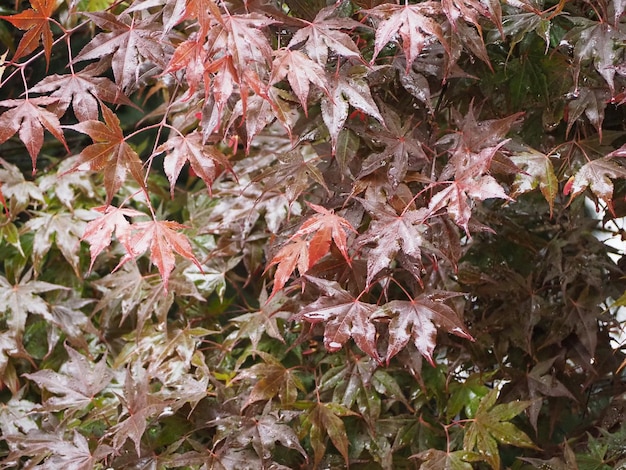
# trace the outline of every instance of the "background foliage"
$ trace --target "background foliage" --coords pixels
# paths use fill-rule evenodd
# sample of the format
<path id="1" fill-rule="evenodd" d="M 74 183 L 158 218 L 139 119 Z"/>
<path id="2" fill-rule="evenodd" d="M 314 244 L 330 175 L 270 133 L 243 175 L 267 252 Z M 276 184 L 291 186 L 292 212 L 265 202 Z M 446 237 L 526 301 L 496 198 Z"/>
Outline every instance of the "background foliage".
<path id="1" fill-rule="evenodd" d="M 624 304 L 623 253 L 598 240 L 598 234 L 623 236 L 620 217 L 626 215 L 624 107 L 626 26 L 623 1 L 451 0 L 391 3 L 381 1 L 217 0 L 19 0 L 0 8 L 0 41 L 6 51 L 0 62 L 0 237 L 0 430 L 0 468 L 84 469 L 101 468 L 245 468 L 598 469 L 626 468 L 622 327 L 616 315 Z M 593 205 L 607 214 L 598 222 Z"/>

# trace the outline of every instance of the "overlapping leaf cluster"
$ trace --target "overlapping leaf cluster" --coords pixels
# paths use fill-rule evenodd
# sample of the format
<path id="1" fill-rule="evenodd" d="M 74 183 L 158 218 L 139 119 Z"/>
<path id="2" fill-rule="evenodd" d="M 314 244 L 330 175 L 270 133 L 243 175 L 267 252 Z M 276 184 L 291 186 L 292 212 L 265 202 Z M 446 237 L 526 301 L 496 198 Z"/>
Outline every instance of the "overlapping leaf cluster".
<path id="1" fill-rule="evenodd" d="M 448 0 L 418 2 L 258 0 L 33 0 L 0 10 L 0 41 L 7 50 L 0 62 L 0 286 L 1 468 L 425 468 L 616 468 L 624 463 L 624 355 L 620 343 L 619 309 L 624 306 L 623 253 L 598 240 L 598 234 L 623 234 L 619 218 L 626 214 L 624 102 L 626 90 L 626 19 L 622 1 Z M 594 206 L 605 210 L 604 220 L 597 221 Z"/>

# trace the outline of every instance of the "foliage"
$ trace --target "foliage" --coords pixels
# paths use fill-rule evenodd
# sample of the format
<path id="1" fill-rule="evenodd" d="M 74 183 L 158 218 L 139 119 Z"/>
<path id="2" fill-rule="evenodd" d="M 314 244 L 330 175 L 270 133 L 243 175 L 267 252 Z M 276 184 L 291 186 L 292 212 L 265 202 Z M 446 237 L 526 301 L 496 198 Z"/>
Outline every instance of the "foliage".
<path id="1" fill-rule="evenodd" d="M 252 468 L 591 469 L 624 467 L 625 358 L 618 315 L 624 305 L 623 252 L 599 240 L 598 233 L 623 235 L 620 218 L 626 214 L 624 105 L 626 101 L 626 4 L 620 0 L 562 1 L 435 0 L 388 3 L 381 0 L 308 1 L 294 0 L 18 0 L 0 8 L 0 110 L 0 381 L 0 468 L 134 468 L 241 469 Z M 599 222 L 592 205 L 606 213 Z"/>

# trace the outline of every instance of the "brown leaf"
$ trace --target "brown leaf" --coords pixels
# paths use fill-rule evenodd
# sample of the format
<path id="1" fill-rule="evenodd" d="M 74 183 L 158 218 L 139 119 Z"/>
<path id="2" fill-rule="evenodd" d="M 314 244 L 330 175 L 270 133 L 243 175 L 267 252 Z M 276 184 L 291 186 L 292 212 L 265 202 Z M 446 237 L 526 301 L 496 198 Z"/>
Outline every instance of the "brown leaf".
<path id="1" fill-rule="evenodd" d="M 121 416 L 126 415 L 126 419 L 121 420 L 115 425 L 108 429 L 113 437 L 112 444 L 115 450 L 120 450 L 129 437 L 134 443 L 137 456 L 141 456 L 141 439 L 148 423 L 148 420 L 163 411 L 167 404 L 154 396 L 150 391 L 149 380 L 144 369 L 132 371 L 128 367 L 125 378 L 123 396 L 120 397 L 125 409 Z"/>
<path id="2" fill-rule="evenodd" d="M 58 100 L 47 97 L 16 99 L 0 101 L 0 107 L 13 108 L 0 115 L 0 144 L 5 142 L 17 132 L 20 139 L 25 145 L 31 158 L 34 173 L 37 159 L 44 142 L 44 127 L 68 149 L 59 120 L 56 114 L 52 113 L 42 106 L 51 105 Z"/>
<path id="3" fill-rule="evenodd" d="M 111 57 L 111 66 L 116 83 L 124 91 L 134 88 L 145 75 L 153 75 L 161 71 L 166 67 L 165 58 L 170 49 L 169 42 L 162 39 L 163 32 L 160 28 L 158 23 L 152 20 L 149 16 L 141 20 L 132 17 L 126 13 L 122 13 L 117 16 L 109 12 L 97 12 L 93 13 L 83 13 L 95 24 L 108 32 L 99 33 L 86 45 L 74 59 L 75 62 Z"/>
<path id="4" fill-rule="evenodd" d="M 72 171 L 87 168 L 93 171 L 104 171 L 104 184 L 107 196 L 107 204 L 109 204 L 115 194 L 121 187 L 125 180 L 128 172 L 139 185 L 145 189 L 143 166 L 142 162 L 138 155 L 127 142 L 120 125 L 118 117 L 107 107 L 103 105 L 101 109 L 105 122 L 95 121 L 84 121 L 68 127 L 91 137 L 94 143 L 84 148 L 78 157 L 78 162 Z"/>
<path id="5" fill-rule="evenodd" d="M 350 36 L 341 30 L 346 29 L 350 30 L 359 27 L 363 27 L 363 25 L 351 19 L 333 16 L 336 12 L 335 6 L 330 6 L 320 10 L 312 22 L 306 22 L 307 26 L 298 29 L 291 39 L 287 47 L 291 49 L 304 42 L 304 49 L 309 57 L 313 60 L 322 65 L 326 64 L 328 60 L 329 49 L 343 57 L 360 58 L 360 53 L 356 45 Z"/>
<path id="6" fill-rule="evenodd" d="M 30 93 L 49 93 L 49 97 L 58 100 L 47 108 L 60 117 L 66 112 L 70 104 L 78 121 L 97 120 L 99 111 L 98 100 L 116 104 L 125 104 L 132 107 L 132 103 L 111 80 L 105 77 L 98 77 L 93 75 L 94 67 L 88 67 L 79 72 L 63 75 L 54 74 L 46 76 L 36 85 L 30 89 Z"/>
<path id="7" fill-rule="evenodd" d="M 157 152 L 167 152 L 164 161 L 164 170 L 170 183 L 170 191 L 173 198 L 175 185 L 181 171 L 185 163 L 189 162 L 193 172 L 203 180 L 211 192 L 211 186 L 222 168 L 233 172 L 227 157 L 220 150 L 214 146 L 208 145 L 204 145 L 202 136 L 199 132 L 195 131 L 184 136 L 177 134 L 173 135 L 163 144 L 157 150 Z"/>
<path id="8" fill-rule="evenodd" d="M 47 64 L 49 64 L 53 42 L 53 35 L 49 24 L 53 13 L 59 5 L 55 0 L 30 0 L 32 8 L 11 16 L 0 16 L 3 19 L 9 22 L 19 29 L 27 31 L 21 39 L 13 57 L 13 61 L 17 61 L 18 59 L 35 51 L 41 41 L 43 45 Z"/>
<path id="9" fill-rule="evenodd" d="M 47 399 L 44 405 L 46 409 L 55 411 L 66 410 L 77 411 L 89 405 L 97 394 L 104 389 L 113 378 L 113 374 L 107 366 L 105 357 L 95 364 L 70 347 L 65 346 L 70 359 L 64 363 L 58 373 L 51 370 L 42 370 L 24 375 L 41 387 L 56 395 Z"/>
<path id="10" fill-rule="evenodd" d="M 341 288 L 337 282 L 319 279 L 308 276 L 306 278 L 320 288 L 326 294 L 306 306 L 298 313 L 297 317 L 302 318 L 312 323 L 324 322 L 324 345 L 328 351 L 335 352 L 341 349 L 348 339 L 353 338 L 358 347 L 364 352 L 376 360 L 380 360 L 376 345 L 377 341 L 377 335 L 375 326 L 371 319 L 376 309 L 375 305 L 362 302 Z"/>
<path id="11" fill-rule="evenodd" d="M 607 156 L 599 159 L 589 161 L 582 166 L 568 181 L 565 186 L 563 191 L 565 195 L 570 195 L 570 201 L 574 198 L 582 193 L 585 189 L 589 188 L 594 195 L 603 201 L 610 207 L 612 206 L 613 192 L 614 187 L 612 179 L 619 178 L 626 178 L 626 169 Z"/>
<path id="12" fill-rule="evenodd" d="M 434 366 L 433 353 L 436 343 L 437 327 L 463 338 L 473 341 L 473 337 L 468 333 L 459 317 L 453 309 L 442 302 L 443 298 L 457 294 L 453 293 L 440 293 L 444 296 L 433 300 L 424 294 L 408 301 L 398 300 L 393 300 L 380 307 L 374 316 L 390 316 L 389 331 L 389 343 L 386 358 L 387 363 L 412 340 L 417 350 Z"/>
<path id="13" fill-rule="evenodd" d="M 328 94 L 329 92 L 324 68 L 318 63 L 312 60 L 300 51 L 283 48 L 275 52 L 275 57 L 272 67 L 272 71 L 270 79 L 270 84 L 275 84 L 287 77 L 289 84 L 301 103 L 306 116 L 308 112 L 307 100 L 311 83 L 316 85 Z"/>
<path id="14" fill-rule="evenodd" d="M 402 40 L 402 45 L 406 60 L 406 66 L 407 72 L 423 49 L 437 40 L 447 49 L 447 45 L 440 22 L 437 17 L 441 12 L 441 6 L 438 2 L 427 1 L 413 5 L 406 4 L 402 5 L 384 4 L 368 11 L 369 15 L 383 19 L 376 29 L 375 46 L 373 57 L 373 61 L 385 46 L 399 35 Z"/>
<path id="15" fill-rule="evenodd" d="M 424 208 L 404 212 L 399 215 L 391 207 L 380 204 L 374 204 L 362 199 L 362 203 L 374 218 L 365 232 L 358 238 L 357 242 L 360 246 L 375 245 L 367 251 L 367 284 L 369 285 L 382 270 L 387 269 L 396 258 L 399 253 L 403 254 L 407 261 L 401 260 L 401 264 L 411 264 L 417 269 L 409 269 L 419 279 L 419 270 L 422 265 L 422 246 L 430 247 L 424 236 L 426 229 L 426 220 L 429 212 Z"/>

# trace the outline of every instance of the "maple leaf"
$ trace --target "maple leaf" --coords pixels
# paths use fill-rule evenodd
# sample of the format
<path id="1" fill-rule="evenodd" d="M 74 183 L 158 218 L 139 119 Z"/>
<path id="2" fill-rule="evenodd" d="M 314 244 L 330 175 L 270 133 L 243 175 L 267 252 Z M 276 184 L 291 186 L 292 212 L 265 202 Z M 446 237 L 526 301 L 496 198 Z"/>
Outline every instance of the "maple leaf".
<path id="1" fill-rule="evenodd" d="M 364 161 L 358 177 L 359 179 L 385 166 L 391 183 L 396 186 L 403 180 L 408 169 L 417 169 L 418 165 L 423 165 L 428 159 L 418 138 L 415 134 L 415 125 L 410 119 L 402 123 L 399 115 L 390 108 L 386 107 L 381 110 L 386 128 L 382 128 L 378 126 L 369 126 L 358 134 L 370 136 L 385 146 L 383 151 L 370 154 Z"/>
<path id="2" fill-rule="evenodd" d="M 349 35 L 340 30 L 345 29 L 350 30 L 365 26 L 349 18 L 335 17 L 336 10 L 336 6 L 329 6 L 319 11 L 312 23 L 302 20 L 308 26 L 298 29 L 289 42 L 287 47 L 291 49 L 303 43 L 304 43 L 304 49 L 310 58 L 322 65 L 327 64 L 329 50 L 331 50 L 340 56 L 350 58 L 360 59 L 360 53 L 355 43 Z"/>
<path id="3" fill-rule="evenodd" d="M 260 401 L 270 400 L 277 396 L 283 405 L 291 405 L 297 400 L 298 390 L 305 391 L 304 386 L 295 371 L 284 366 L 275 358 L 269 354 L 257 350 L 256 354 L 259 354 L 265 362 L 256 364 L 248 368 L 241 371 L 233 380 L 248 380 L 252 379 L 256 382 L 249 395 L 242 407 L 243 410 L 253 403 Z"/>
<path id="4" fill-rule="evenodd" d="M 440 3 L 432 1 L 426 1 L 413 5 L 401 5 L 383 4 L 366 12 L 370 15 L 382 19 L 376 30 L 372 63 L 383 48 L 399 34 L 406 59 L 406 69 L 409 70 L 412 64 L 426 46 L 431 45 L 436 39 L 447 49 L 447 43 L 444 37 L 440 21 L 434 18 L 442 12 Z"/>
<path id="5" fill-rule="evenodd" d="M 38 97 L 36 98 L 14 99 L 0 101 L 0 107 L 11 108 L 0 115 L 0 144 L 5 142 L 17 132 L 20 139 L 25 145 L 31 158 L 33 170 L 35 173 L 37 157 L 43 145 L 45 128 L 68 149 L 61 127 L 59 119 L 55 114 L 42 107 L 56 102 L 56 99 L 47 97 Z"/>
<path id="6" fill-rule="evenodd" d="M 291 106 L 285 99 L 289 93 L 276 87 L 267 87 L 254 78 L 256 82 L 254 90 L 256 94 L 247 97 L 238 101 L 235 105 L 228 123 L 227 128 L 233 127 L 240 118 L 245 118 L 245 132 L 241 133 L 245 135 L 246 145 L 246 152 L 249 152 L 254 137 L 262 131 L 265 127 L 276 119 L 277 119 L 289 134 L 291 131 Z M 239 133 L 243 130 L 240 126 Z"/>
<path id="7" fill-rule="evenodd" d="M 554 172 L 553 164 L 548 156 L 536 150 L 529 147 L 525 147 L 514 151 L 513 155 L 509 157 L 512 162 L 519 167 L 521 171 L 516 173 L 512 188 L 512 197 L 531 191 L 538 186 L 541 192 L 550 206 L 550 212 L 552 215 L 554 201 L 558 192 L 558 181 Z"/>
<path id="8" fill-rule="evenodd" d="M 368 356 L 364 356 L 353 362 L 349 362 L 341 366 L 332 368 L 320 379 L 319 388 L 320 393 L 327 390 L 333 390 L 333 402 L 338 403 L 350 410 L 356 402 L 358 410 L 369 425 L 374 426 L 381 413 L 381 397 L 379 393 L 386 388 L 379 379 L 381 374 L 375 379 L 374 374 L 379 364 Z M 396 383 L 395 392 L 399 388 Z M 387 385 L 393 382 L 385 381 Z"/>
<path id="9" fill-rule="evenodd" d="M 83 313 L 80 309 L 92 303 L 94 299 L 84 299 L 73 297 L 56 300 L 51 303 L 49 315 L 44 315 L 44 317 L 50 324 L 54 325 L 64 332 L 69 342 L 74 345 L 84 348 L 88 348 L 85 332 L 93 335 L 97 335 L 97 330 L 88 316 Z"/>
<path id="10" fill-rule="evenodd" d="M 89 242 L 90 246 L 91 261 L 89 271 L 93 268 L 95 260 L 100 253 L 110 245 L 112 234 L 115 232 L 116 237 L 124 246 L 127 252 L 133 250 L 129 244 L 130 230 L 130 224 L 126 217 L 142 216 L 144 214 L 133 209 L 123 208 L 119 208 L 107 205 L 91 209 L 101 214 L 99 216 L 87 224 L 80 240 L 85 240 Z"/>
<path id="11" fill-rule="evenodd" d="M 72 440 L 58 439 L 57 433 L 57 440 L 44 444 L 44 447 L 50 450 L 53 454 L 45 461 L 44 465 L 49 468 L 65 468 L 69 470 L 89 470 L 95 467 L 109 455 L 113 453 L 114 449 L 102 443 L 98 443 L 94 449 L 90 448 L 88 440 L 78 430 L 74 429 Z M 30 437 L 27 441 L 31 442 Z"/>
<path id="12" fill-rule="evenodd" d="M 357 239 L 357 244 L 361 246 L 373 244 L 376 246 L 368 250 L 367 263 L 367 285 L 371 284 L 376 275 L 384 269 L 388 268 L 397 255 L 401 252 L 400 263 L 408 268 L 411 273 L 419 279 L 420 275 L 419 270 L 422 264 L 421 259 L 421 248 L 425 245 L 431 246 L 426 240 L 425 235 L 426 227 L 425 222 L 428 216 L 428 211 L 424 208 L 417 210 L 408 210 L 399 215 L 391 207 L 380 204 L 375 204 L 365 200 L 360 201 L 374 217 L 367 230 Z"/>
<path id="13" fill-rule="evenodd" d="M 258 456 L 264 459 L 274 451 L 277 443 L 279 443 L 286 448 L 296 450 L 306 459 L 308 458 L 306 453 L 300 444 L 296 435 L 292 427 L 282 423 L 280 419 L 270 414 L 266 414 L 258 419 L 251 419 L 241 427 L 240 431 L 237 435 L 235 442 L 243 447 L 251 444 Z"/>
<path id="14" fill-rule="evenodd" d="M 170 56 L 170 49 L 169 42 L 162 39 L 163 32 L 158 23 L 148 16 L 141 20 L 137 20 L 126 13 L 122 13 L 116 16 L 108 12 L 97 12 L 93 13 L 83 13 L 101 29 L 111 31 L 107 33 L 100 33 L 89 42 L 74 59 L 74 62 L 97 59 L 111 56 L 111 66 L 116 83 L 125 91 L 131 89 L 148 75 L 153 75 L 162 70 L 166 67 L 165 58 Z"/>
<path id="15" fill-rule="evenodd" d="M 281 294 L 270 297 L 264 286 L 258 299 L 259 300 L 259 310 L 234 317 L 230 321 L 238 327 L 236 334 L 236 340 L 247 337 L 250 340 L 253 350 L 258 350 L 258 346 L 264 333 L 280 342 L 285 343 L 284 339 L 278 324 L 278 318 L 286 322 L 292 313 L 283 308 L 285 304 L 289 301 L 289 298 Z"/>
<path id="16" fill-rule="evenodd" d="M 610 93 L 614 96 L 615 88 L 614 79 L 616 71 L 615 65 L 619 63 L 623 47 L 623 33 L 605 21 L 596 21 L 580 17 L 576 17 L 576 26 L 565 35 L 563 40 L 570 44 L 574 44 L 574 55 L 578 68 L 583 64 L 592 64 L 598 74 L 603 77 L 609 87 Z"/>
<path id="17" fill-rule="evenodd" d="M 131 234 L 127 237 L 128 242 L 125 247 L 129 250 L 118 266 L 141 255 L 146 251 L 150 250 L 150 260 L 158 269 L 164 284 L 164 289 L 167 293 L 169 277 L 175 266 L 175 259 L 174 252 L 191 261 L 202 271 L 202 267 L 194 255 L 191 245 L 187 237 L 178 231 L 186 227 L 176 222 L 154 220 L 150 221 L 134 223 L 130 226 Z"/>
<path id="18" fill-rule="evenodd" d="M 184 41 L 177 46 L 163 74 L 173 73 L 184 68 L 185 74 L 185 79 L 189 87 L 187 94 L 192 97 L 198 86 L 205 83 L 210 83 L 209 70 L 218 71 L 220 64 L 226 73 L 236 77 L 236 73 L 232 65 L 232 56 L 227 55 L 215 61 L 209 66 L 206 65 L 206 56 L 205 43 L 201 40 L 197 38 Z M 231 91 L 223 94 L 229 96 L 234 89 L 234 85 L 238 80 L 230 80 Z M 209 89 L 213 89 L 214 94 L 219 93 L 218 87 L 206 87 L 205 94 L 209 94 Z"/>
<path id="19" fill-rule="evenodd" d="M 284 188 L 285 195 L 290 202 L 296 201 L 303 191 L 309 189 L 312 180 L 328 191 L 324 177 L 318 166 L 321 160 L 318 154 L 314 152 L 312 148 L 306 148 L 287 152 L 281 155 L 277 155 L 277 160 L 276 164 L 269 168 L 261 174 L 259 178 L 264 180 L 266 188 Z"/>
<path id="20" fill-rule="evenodd" d="M 218 149 L 214 146 L 203 144 L 203 137 L 198 131 L 194 131 L 184 136 L 176 133 L 157 149 L 157 153 L 166 152 L 164 160 L 164 170 L 170 183 L 170 191 L 173 198 L 174 192 L 175 184 L 184 165 L 188 162 L 193 172 L 203 180 L 211 192 L 211 186 L 217 175 L 220 167 L 233 172 L 227 157 Z"/>
<path id="21" fill-rule="evenodd" d="M 104 389 L 113 378 L 113 374 L 106 364 L 106 357 L 102 358 L 98 363 L 94 364 L 85 357 L 70 347 L 65 346 L 70 359 L 63 363 L 58 373 L 47 369 L 24 375 L 34 381 L 40 388 L 45 389 L 56 395 L 47 399 L 44 405 L 46 409 L 53 411 L 68 410 L 77 411 L 89 405 L 95 396 Z"/>
<path id="22" fill-rule="evenodd" d="M 417 458 L 423 462 L 420 467 L 420 470 L 472 470 L 474 467 L 469 463 L 480 459 L 479 455 L 475 453 L 462 450 L 454 451 L 445 451 L 434 449 L 430 449 L 414 455 L 410 458 Z"/>
<path id="23" fill-rule="evenodd" d="M 471 213 L 470 201 L 494 198 L 511 199 L 506 194 L 503 187 L 488 173 L 493 158 L 508 141 L 504 137 L 514 123 L 524 114 L 518 113 L 502 118 L 477 122 L 472 104 L 468 112 L 463 118 L 457 113 L 456 119 L 461 132 L 446 135 L 439 140 L 438 144 L 451 144 L 451 157 L 439 176 L 439 182 L 433 183 L 432 187 L 444 184 L 448 186 L 432 197 L 428 207 L 433 213 L 445 208 L 454 221 L 469 234 L 468 226 Z M 453 182 L 445 180 L 454 176 Z"/>
<path id="24" fill-rule="evenodd" d="M 511 199 L 506 193 L 503 188 L 492 176 L 482 173 L 481 169 L 489 165 L 499 147 L 482 150 L 479 154 L 466 155 L 464 167 L 458 171 L 454 181 L 446 181 L 447 187 L 437 193 L 431 198 L 428 208 L 433 213 L 445 208 L 456 224 L 460 226 L 469 234 L 469 222 L 472 212 L 470 201 L 474 199 L 483 200 L 491 198 Z M 500 147 L 507 143 L 502 141 Z"/>
<path id="25" fill-rule="evenodd" d="M 309 257 L 309 242 L 302 238 L 296 237 L 280 249 L 272 259 L 265 269 L 264 274 L 274 265 L 278 265 L 274 275 L 274 280 L 273 287 L 270 299 L 284 286 L 297 266 L 300 275 L 303 275 L 316 261 L 327 253 L 330 246 L 330 237 L 324 251 L 324 239 L 321 246 L 317 245 L 314 248 L 314 257 Z"/>
<path id="26" fill-rule="evenodd" d="M 480 22 L 480 16 L 490 19 L 496 26 L 501 34 L 503 30 L 502 23 L 502 9 L 499 0 L 441 0 L 442 9 L 446 16 L 452 28 L 457 28 L 461 19 L 475 26 L 482 38 L 482 28 Z"/>
<path id="27" fill-rule="evenodd" d="M 44 196 L 40 188 L 34 183 L 25 179 L 23 174 L 18 167 L 7 162 L 0 158 L 0 163 L 4 169 L 0 169 L 0 181 L 2 185 L 0 189 L 4 197 L 9 199 L 10 209 L 10 213 L 16 214 L 21 212 L 29 206 L 34 200 L 40 203 L 44 203 Z"/>
<path id="28" fill-rule="evenodd" d="M 377 119 L 380 123 L 384 125 L 384 120 L 372 98 L 369 86 L 365 80 L 360 76 L 359 69 L 356 70 L 343 67 L 340 73 L 333 77 L 329 84 L 329 95 L 323 97 L 321 103 L 322 117 L 331 137 L 333 154 L 335 153 L 337 141 L 340 132 L 343 128 L 348 116 L 349 105 L 364 113 Z"/>
<path id="29" fill-rule="evenodd" d="M 475 416 L 466 428 L 463 444 L 463 450 L 470 452 L 475 450 L 494 468 L 500 468 L 500 455 L 498 449 L 498 442 L 519 447 L 536 448 L 531 439 L 522 431 L 509 421 L 531 405 L 531 401 L 517 401 L 496 405 L 499 390 L 493 389 L 482 399 Z"/>
<path id="30" fill-rule="evenodd" d="M 13 61 L 17 61 L 18 59 L 35 51 L 41 41 L 43 45 L 47 64 L 49 64 L 53 42 L 53 36 L 50 26 L 51 17 L 59 4 L 54 0 L 30 0 L 32 8 L 10 16 L 0 16 L 3 19 L 9 22 L 14 26 L 26 32 L 20 41 L 13 57 Z"/>
<path id="31" fill-rule="evenodd" d="M 331 238 L 349 265 L 351 261 L 347 251 L 347 242 L 346 231 L 357 232 L 346 219 L 323 207 L 312 203 L 307 204 L 317 213 L 305 221 L 298 230 L 291 238 L 292 241 L 296 237 L 314 234 L 310 241 L 311 250 L 315 261 L 321 257 L 322 247 L 329 247 Z M 308 266 L 312 266 L 311 261 Z"/>
<path id="32" fill-rule="evenodd" d="M 226 292 L 227 282 L 227 273 L 235 268 L 242 260 L 243 256 L 236 256 L 231 258 L 212 258 L 207 262 L 203 263 L 201 271 L 195 264 L 189 265 L 183 272 L 185 278 L 192 282 L 195 287 L 206 297 L 215 292 L 220 300 L 223 301 Z"/>
<path id="33" fill-rule="evenodd" d="M 473 341 L 473 337 L 468 333 L 455 311 L 444 303 L 443 299 L 459 294 L 447 292 L 436 292 L 429 294 L 423 294 L 409 301 L 401 300 L 393 300 L 383 305 L 373 314 L 373 318 L 382 317 L 391 317 L 389 324 L 389 337 L 386 358 L 387 363 L 412 340 L 417 350 L 434 366 L 433 355 L 436 342 L 437 327 L 463 338 Z"/>
<path id="34" fill-rule="evenodd" d="M 223 17 L 223 27 L 228 32 L 227 45 L 227 50 L 231 53 L 238 68 L 239 73 L 243 74 L 244 70 L 260 67 L 257 71 L 262 71 L 265 67 L 267 63 L 271 62 L 272 50 L 268 38 L 259 30 L 276 22 L 275 20 L 258 13 L 247 13 L 249 14 L 231 15 L 227 15 Z"/>
<path id="35" fill-rule="evenodd" d="M 23 332 L 28 314 L 35 314 L 43 316 L 49 316 L 49 305 L 38 294 L 59 289 L 65 289 L 65 287 L 47 282 L 31 280 L 32 271 L 28 271 L 17 284 L 13 285 L 4 277 L 0 275 L 0 313 L 6 315 L 6 323 L 15 333 L 20 334 Z"/>
<path id="36" fill-rule="evenodd" d="M 144 177 L 141 160 L 138 155 L 126 141 L 117 116 L 107 107 L 102 104 L 101 109 L 105 122 L 95 121 L 84 121 L 68 127 L 79 132 L 89 135 L 94 143 L 84 148 L 78 157 L 78 161 L 72 171 L 83 169 L 88 169 L 94 171 L 104 171 L 104 183 L 108 205 L 115 194 L 121 187 L 125 180 L 128 170 L 136 182 L 145 189 Z"/>
<path id="37" fill-rule="evenodd" d="M 84 174 L 69 172 L 75 166 L 78 159 L 75 156 L 64 159 L 58 166 L 56 174 L 50 173 L 43 176 L 39 181 L 39 188 L 43 192 L 55 197 L 69 210 L 73 211 L 77 196 L 77 188 L 83 194 L 90 198 L 95 198 L 95 185 L 91 178 L 86 178 Z"/>
<path id="38" fill-rule="evenodd" d="M 563 190 L 565 195 L 570 195 L 570 201 L 575 197 L 581 194 L 585 189 L 589 188 L 594 195 L 606 203 L 608 207 L 612 207 L 612 202 L 614 185 L 611 178 L 626 178 L 626 169 L 612 160 L 612 156 L 609 155 L 595 160 L 587 161 L 574 175 L 570 177 Z"/>
<path id="39" fill-rule="evenodd" d="M 46 108 L 61 117 L 66 112 L 71 103 L 77 121 L 98 120 L 98 101 L 105 101 L 109 103 L 134 106 L 132 102 L 127 98 L 111 80 L 105 77 L 99 77 L 92 75 L 97 69 L 91 65 L 79 72 L 62 75 L 55 74 L 46 76 L 36 85 L 30 89 L 30 93 L 49 93 L 48 97 L 57 100 Z"/>
<path id="40" fill-rule="evenodd" d="M 45 212 L 40 212 L 26 223 L 24 226 L 34 233 L 32 256 L 34 269 L 37 273 L 43 258 L 49 251 L 52 245 L 53 239 L 55 245 L 61 252 L 63 256 L 72 267 L 78 277 L 80 274 L 80 262 L 79 258 L 80 240 L 84 229 L 85 221 L 78 217 L 82 214 L 84 219 L 84 210 L 78 210 L 73 213 L 63 212 L 55 213 L 49 210 Z"/>
<path id="41" fill-rule="evenodd" d="M 272 70 L 270 78 L 270 84 L 275 84 L 286 77 L 291 88 L 298 98 L 304 110 L 305 116 L 308 116 L 308 111 L 307 100 L 311 83 L 315 84 L 326 93 L 329 94 L 327 80 L 324 69 L 319 63 L 312 60 L 300 51 L 286 48 L 282 48 L 274 52 L 275 58 L 272 65 Z"/>
<path id="42" fill-rule="evenodd" d="M 326 442 L 328 437 L 343 457 L 347 466 L 349 461 L 348 449 L 349 443 L 344 423 L 341 418 L 343 416 L 353 416 L 357 414 L 339 404 L 333 403 L 323 403 L 319 402 L 312 405 L 302 419 L 302 424 L 303 432 L 308 432 L 314 453 L 314 468 L 318 467 L 326 450 Z"/>
<path id="43" fill-rule="evenodd" d="M 137 456 L 141 455 L 140 447 L 141 445 L 141 439 L 146 428 L 148 420 L 162 412 L 168 405 L 150 392 L 149 382 L 148 377 L 144 369 L 137 368 L 133 371 L 128 367 L 126 373 L 123 394 L 120 398 L 125 409 L 122 416 L 127 415 L 126 419 L 120 421 L 114 426 L 109 429 L 110 433 L 113 437 L 112 443 L 115 450 L 121 449 L 126 440 L 130 438 L 134 442 Z"/>
<path id="44" fill-rule="evenodd" d="M 536 433 L 537 431 L 538 416 L 543 405 L 543 397 L 565 397 L 575 401 L 576 399 L 563 383 L 557 379 L 553 372 L 552 367 L 558 357 L 554 357 L 537 363 L 527 374 L 527 382 L 529 397 L 531 401 L 528 411 L 529 420 Z"/>
<path id="45" fill-rule="evenodd" d="M 567 103 L 568 111 L 568 122 L 566 132 L 568 136 L 571 129 L 583 112 L 590 122 L 595 128 L 602 140 L 602 124 L 604 119 L 605 109 L 609 101 L 610 93 L 605 89 L 592 89 L 588 87 L 580 87 L 575 94 L 575 98 Z"/>
<path id="46" fill-rule="evenodd" d="M 346 291 L 336 281 L 327 281 L 306 275 L 306 279 L 322 290 L 325 294 L 306 306 L 298 313 L 297 317 L 302 318 L 311 323 L 324 322 L 324 345 L 328 351 L 333 352 L 339 351 L 351 336 L 359 348 L 375 360 L 380 360 L 376 347 L 377 335 L 375 326 L 371 318 L 377 307 L 359 300 Z"/>
<path id="47" fill-rule="evenodd" d="M 39 462 L 45 461 L 39 465 L 43 468 L 66 468 L 70 470 L 91 470 L 99 462 L 113 452 L 112 448 L 104 444 L 98 444 L 92 451 L 86 438 L 75 429 L 71 439 L 66 438 L 64 427 L 58 425 L 55 429 L 49 430 L 31 429 L 27 433 L 8 436 L 9 445 L 14 449 L 11 453 L 11 458 L 18 460 L 23 457 L 27 457 Z"/>
<path id="48" fill-rule="evenodd" d="M 137 11 L 145 11 L 156 6 L 161 6 L 163 30 L 164 35 L 170 32 L 172 28 L 181 22 L 186 18 L 186 9 L 187 0 L 176 0 L 172 1 L 168 0 L 137 0 L 132 2 L 131 6 L 124 11 L 127 13 L 131 13 Z"/>

